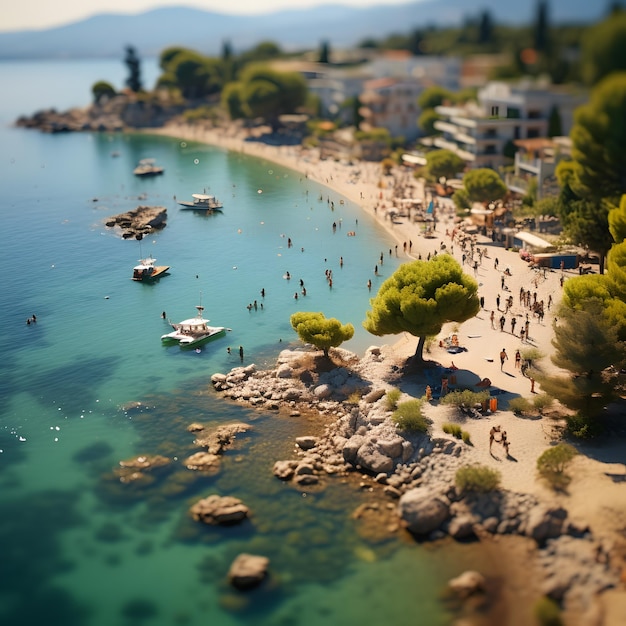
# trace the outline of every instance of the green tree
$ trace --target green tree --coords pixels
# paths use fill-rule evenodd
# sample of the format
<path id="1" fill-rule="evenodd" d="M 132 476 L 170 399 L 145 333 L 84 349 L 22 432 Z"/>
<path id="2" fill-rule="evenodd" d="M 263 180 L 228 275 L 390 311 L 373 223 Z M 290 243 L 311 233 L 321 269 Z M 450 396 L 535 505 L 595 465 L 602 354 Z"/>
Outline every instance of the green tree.
<path id="1" fill-rule="evenodd" d="M 115 96 L 116 92 L 113 86 L 109 83 L 105 81 L 97 81 L 92 87 L 92 92 L 94 103 L 96 104 L 100 103 L 101 99 L 105 98 L 109 98 Z"/>
<path id="2" fill-rule="evenodd" d="M 594 85 L 613 72 L 626 70 L 626 13 L 618 12 L 611 15 L 588 30 L 584 35 L 582 49 L 582 67 L 583 77 L 588 84 Z"/>
<path id="3" fill-rule="evenodd" d="M 562 135 L 562 126 L 560 113 L 557 107 L 553 106 L 551 110 L 549 115 L 548 126 L 548 137 L 558 137 Z"/>
<path id="4" fill-rule="evenodd" d="M 243 109 L 241 94 L 241 82 L 230 82 L 223 88 L 221 95 L 221 102 L 228 112 L 231 119 L 239 119 L 245 117 L 245 113 Z"/>
<path id="5" fill-rule="evenodd" d="M 592 91 L 589 103 L 577 109 L 575 113 L 575 121 L 570 134 L 572 141 L 572 155 L 577 186 L 575 190 L 581 197 L 607 200 L 616 207 L 622 195 L 626 192 L 626 115 L 626 72 L 620 72 L 606 78 L 596 85 Z"/>
<path id="6" fill-rule="evenodd" d="M 602 301 L 594 297 L 580 303 L 581 308 L 570 308 L 564 305 L 559 308 L 558 323 L 554 323 L 554 336 L 552 343 L 555 348 L 555 353 L 551 358 L 554 364 L 563 369 L 569 371 L 568 375 L 542 375 L 538 377 L 543 390 L 550 395 L 557 398 L 561 403 L 587 417 L 597 417 L 603 410 L 606 405 L 618 397 L 615 375 L 623 366 L 625 354 L 624 343 L 619 340 L 617 331 L 606 314 Z"/>
<path id="7" fill-rule="evenodd" d="M 342 325 L 340 321 L 334 318 L 327 318 L 320 312 L 297 312 L 291 315 L 290 320 L 291 325 L 303 342 L 310 343 L 319 349 L 323 350 L 325 356 L 328 357 L 330 347 L 337 347 L 346 341 L 352 338 L 354 334 L 354 328 L 352 324 L 348 324 Z"/>
<path id="8" fill-rule="evenodd" d="M 186 50 L 178 53 L 172 58 L 167 67 L 167 72 L 172 75 L 183 96 L 188 99 L 200 98 L 220 91 L 222 86 L 220 62 L 216 59 L 209 58 L 192 51 Z"/>
<path id="9" fill-rule="evenodd" d="M 321 43 L 319 55 L 318 62 L 322 64 L 330 64 L 330 46 L 327 40 Z"/>
<path id="10" fill-rule="evenodd" d="M 483 10 L 480 15 L 480 18 L 478 26 L 478 43 L 481 45 L 489 44 L 493 42 L 494 34 L 494 26 L 491 14 L 488 10 Z"/>
<path id="11" fill-rule="evenodd" d="M 451 91 L 439 86 L 433 86 L 425 89 L 418 98 L 418 106 L 422 109 L 433 109 L 447 101 L 452 101 L 454 97 Z"/>
<path id="12" fill-rule="evenodd" d="M 438 134 L 438 132 L 434 125 L 436 121 L 440 120 L 441 116 L 433 109 L 424 109 L 418 118 L 417 123 L 418 127 L 428 136 Z"/>
<path id="13" fill-rule="evenodd" d="M 465 189 L 471 202 L 476 202 L 487 203 L 501 199 L 506 195 L 508 190 L 506 185 L 496 171 L 486 168 L 480 168 L 472 170 L 465 174 L 463 181 Z"/>
<path id="14" fill-rule="evenodd" d="M 537 13 L 535 22 L 534 37 L 534 47 L 537 52 L 548 53 L 550 40 L 550 29 L 548 17 L 548 4 L 547 0 L 540 0 L 537 4 Z"/>
<path id="15" fill-rule="evenodd" d="M 275 129 L 278 125 L 278 119 L 280 115 L 294 112 L 306 103 L 307 95 L 307 87 L 305 79 L 297 72 L 279 72 L 262 65 L 250 65 L 243 70 L 241 77 L 241 93 L 242 108 L 248 118 L 262 117 Z"/>
<path id="16" fill-rule="evenodd" d="M 377 294 L 370 302 L 372 308 L 367 313 L 363 325 L 367 331 L 377 336 L 407 332 L 419 338 L 414 358 L 417 363 L 423 362 L 423 350 L 426 337 L 436 335 L 440 332 L 444 323 L 452 321 L 460 323 L 476 315 L 480 309 L 476 281 L 463 273 L 461 266 L 448 254 L 436 256 L 428 261 L 416 261 L 401 265 L 381 286 Z"/>
<path id="17" fill-rule="evenodd" d="M 447 179 L 454 178 L 460 172 L 462 172 L 465 166 L 465 161 L 455 153 L 449 150 L 442 149 L 432 151 L 426 154 L 427 167 L 430 175 L 434 180 L 438 180 L 442 177 Z"/>
<path id="18" fill-rule="evenodd" d="M 136 93 L 142 90 L 141 74 L 140 65 L 140 61 L 136 53 L 135 48 L 131 46 L 127 46 L 125 50 L 126 52 L 124 61 L 128 69 L 129 73 L 126 83 L 127 87 L 132 91 Z"/>
<path id="19" fill-rule="evenodd" d="M 159 67 L 165 72 L 167 72 L 171 62 L 176 56 L 182 52 L 192 52 L 188 49 L 183 47 L 177 46 L 172 46 L 174 47 L 169 47 L 163 50 L 159 56 Z"/>

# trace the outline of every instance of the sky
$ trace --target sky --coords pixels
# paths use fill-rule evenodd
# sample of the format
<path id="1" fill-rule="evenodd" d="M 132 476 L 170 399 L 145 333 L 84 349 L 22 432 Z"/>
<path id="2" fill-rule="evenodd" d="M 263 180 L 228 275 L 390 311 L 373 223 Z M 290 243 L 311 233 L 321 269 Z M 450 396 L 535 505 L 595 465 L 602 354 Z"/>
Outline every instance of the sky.
<path id="1" fill-rule="evenodd" d="M 0 31 L 8 31 L 50 28 L 81 20 L 100 13 L 122 13 L 133 14 L 164 6 L 188 6 L 228 14 L 254 14 L 267 13 L 278 10 L 304 8 L 326 4 L 362 6 L 389 4 L 405 4 L 414 0 L 226 0 L 150 0 L 58 0 L 0 0 Z"/>

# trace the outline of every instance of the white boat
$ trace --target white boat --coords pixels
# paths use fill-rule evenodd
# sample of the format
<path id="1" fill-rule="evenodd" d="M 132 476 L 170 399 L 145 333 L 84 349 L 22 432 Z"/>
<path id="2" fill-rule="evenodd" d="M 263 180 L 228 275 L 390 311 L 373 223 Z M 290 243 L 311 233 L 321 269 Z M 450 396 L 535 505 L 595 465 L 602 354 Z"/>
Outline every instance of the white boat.
<path id="1" fill-rule="evenodd" d="M 213 211 L 222 211 L 223 205 L 215 196 L 204 194 L 192 194 L 193 201 L 179 201 L 178 204 L 184 209 L 190 210 Z"/>
<path id="2" fill-rule="evenodd" d="M 142 282 L 149 282 L 159 278 L 167 273 L 171 266 L 156 266 L 156 260 L 150 256 L 139 260 L 139 264 L 134 267 L 133 270 L 132 280 Z"/>
<path id="3" fill-rule="evenodd" d="M 150 158 L 140 160 L 138 166 L 133 170 L 134 175 L 143 177 L 161 175 L 164 171 L 164 167 L 155 165 L 155 159 Z"/>
<path id="4" fill-rule="evenodd" d="M 198 312 L 196 317 L 181 321 L 180 323 L 170 323 L 174 330 L 172 332 L 162 335 L 161 340 L 164 345 L 178 344 L 182 348 L 192 348 L 201 345 L 218 338 L 223 337 L 228 329 L 224 327 L 213 327 L 208 325 L 209 320 L 203 317 L 204 306 L 200 305 L 196 305 Z"/>

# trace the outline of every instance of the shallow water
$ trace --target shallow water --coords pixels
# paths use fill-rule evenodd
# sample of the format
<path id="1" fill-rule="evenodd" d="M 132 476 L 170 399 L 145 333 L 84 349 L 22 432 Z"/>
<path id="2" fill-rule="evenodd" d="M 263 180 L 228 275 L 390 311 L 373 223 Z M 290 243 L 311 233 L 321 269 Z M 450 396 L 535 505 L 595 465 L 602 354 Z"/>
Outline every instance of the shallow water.
<path id="1" fill-rule="evenodd" d="M 442 584 L 459 566 L 454 547 L 436 550 L 368 530 L 350 515 L 369 496 L 350 481 L 331 480 L 328 489 L 304 493 L 275 479 L 270 472 L 274 461 L 292 456 L 294 437 L 321 429 L 318 422 L 259 413 L 221 401 L 210 387 L 210 375 L 240 364 L 236 348 L 244 346 L 244 363 L 273 364 L 279 351 L 297 341 L 288 318 L 296 310 L 317 310 L 355 325 L 355 338 L 344 345 L 360 354 L 369 344 L 386 342 L 367 334 L 361 326 L 369 303 L 368 277 L 377 285 L 397 267 L 386 233 L 346 198 L 272 163 L 192 143 L 145 135 L 45 134 L 5 127 L 0 130 L 2 201 L 0 239 L 2 273 L 0 411 L 0 624 L 27 626 L 43 623 L 100 626 L 128 623 L 170 624 L 360 624 L 381 621 L 408 624 L 446 624 L 451 615 L 438 598 Z M 88 77 L 87 67 L 65 63 L 0 64 L 0 77 L 15 82 L 16 99 L 5 101 L 1 119 L 48 104 L 45 94 L 23 86 L 23 79 L 50 86 L 50 104 L 72 105 L 71 94 L 53 94 L 53 76 Z M 212 425 L 249 420 L 254 426 L 224 457 L 220 473 L 210 477 L 183 470 L 181 460 L 197 450 L 186 425 L 198 421 Z M 193 315 L 200 300 L 214 324 L 232 328 L 227 337 L 193 352 L 161 347 L 160 336 L 168 329 L 161 312 L 176 321 Z M 212 492 L 240 496 L 253 512 L 251 519 L 238 527 L 205 529 L 186 516 L 191 502 Z M 168 208 L 168 227 L 140 242 L 124 239 L 103 224 L 108 216 L 135 208 L 140 202 Z M 268 555 L 272 573 L 268 585 L 248 595 L 233 592 L 225 582 L 229 563 L 241 551 Z M 161 454 L 173 460 L 148 485 L 123 485 L 114 473 L 119 460 L 138 454 Z M 176 201 L 206 189 L 224 201 L 224 214 L 206 216 L 179 210 Z M 172 270 L 153 286 L 129 280 L 136 260 L 149 253 Z M 163 176 L 147 181 L 131 175 L 139 158 L 152 157 L 167 168 Z M 386 256 L 378 279 L 372 272 L 381 252 Z M 302 278 L 308 296 L 293 299 Z M 327 268 L 334 272 L 332 290 L 324 278 Z M 99 64 L 92 81 L 105 77 Z M 24 324 L 36 312 L 37 324 Z M 134 401 L 140 409 L 123 410 Z"/>

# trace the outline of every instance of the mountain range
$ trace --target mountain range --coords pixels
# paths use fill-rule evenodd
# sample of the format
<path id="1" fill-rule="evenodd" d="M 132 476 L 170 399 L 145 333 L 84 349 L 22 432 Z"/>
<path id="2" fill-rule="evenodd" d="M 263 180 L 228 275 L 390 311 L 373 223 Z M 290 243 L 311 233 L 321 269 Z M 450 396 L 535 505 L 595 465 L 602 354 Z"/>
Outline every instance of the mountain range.
<path id="1" fill-rule="evenodd" d="M 132 45 L 142 57 L 156 57 L 166 46 L 181 45 L 212 56 L 219 54 L 224 42 L 228 41 L 235 52 L 246 50 L 263 41 L 274 41 L 286 51 L 318 48 L 322 40 L 337 48 L 348 48 L 367 38 L 381 39 L 392 33 L 405 34 L 418 27 L 461 25 L 466 18 L 475 18 L 486 9 L 495 23 L 520 25 L 533 23 L 537 9 L 537 0 L 520 0 L 513 2 L 497 0 L 422 0 L 408 4 L 378 5 L 362 8 L 338 5 L 325 5 L 312 8 L 284 10 L 271 13 L 247 16 L 213 12 L 183 7 L 160 8 L 134 15 L 118 14 L 101 14 L 63 26 L 44 30 L 31 30 L 12 32 L 0 32 L 0 59 L 75 58 L 120 57 L 126 45 Z M 587 0 L 550 0 L 548 14 L 551 23 L 593 23 L 607 15 L 609 0 L 594 3 Z"/>

